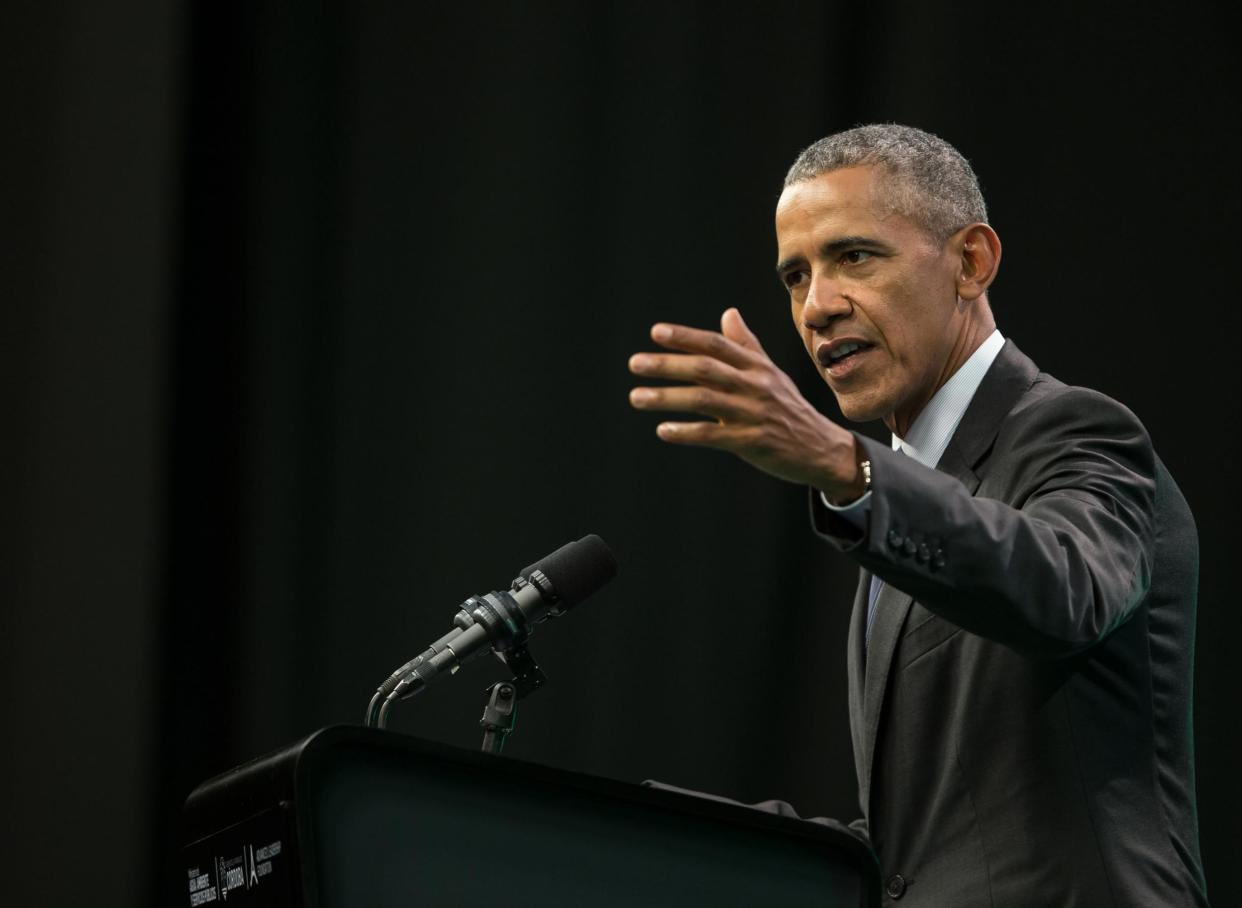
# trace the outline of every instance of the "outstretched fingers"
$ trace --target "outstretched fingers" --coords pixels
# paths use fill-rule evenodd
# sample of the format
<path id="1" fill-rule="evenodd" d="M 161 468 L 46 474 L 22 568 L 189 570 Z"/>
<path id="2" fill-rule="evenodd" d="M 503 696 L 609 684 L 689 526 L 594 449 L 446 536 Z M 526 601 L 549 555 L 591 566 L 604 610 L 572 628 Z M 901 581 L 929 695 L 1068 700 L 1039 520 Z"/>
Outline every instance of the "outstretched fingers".
<path id="1" fill-rule="evenodd" d="M 773 366 L 756 337 L 745 324 L 736 308 L 730 308 L 721 316 L 722 333 L 668 323 L 658 323 L 652 327 L 651 338 L 674 353 L 640 353 L 630 357 L 629 366 L 631 373 L 648 378 L 685 383 L 669 387 L 637 387 L 630 392 L 630 402 L 636 409 L 693 413 L 715 418 L 716 423 L 664 423 L 659 435 L 667 440 L 695 444 L 715 444 L 760 421 L 769 395 Z"/>
<path id="2" fill-rule="evenodd" d="M 656 324 L 650 332 L 653 339 L 670 353 L 638 353 L 629 360 L 630 371 L 639 376 L 682 383 L 663 387 L 640 387 L 630 390 L 630 402 L 636 409 L 699 414 L 708 418 L 702 421 L 663 420 L 657 427 L 658 438 L 669 443 L 726 450 L 773 476 L 793 482 L 809 484 L 833 493 L 840 490 L 854 491 L 859 482 L 854 437 L 827 419 L 802 397 L 793 381 L 772 362 L 737 310 L 731 307 L 722 314 L 720 333 L 667 323 Z"/>
<path id="3" fill-rule="evenodd" d="M 754 433 L 750 427 L 741 427 L 714 422 L 679 422 L 667 421 L 659 424 L 656 429 L 658 437 L 665 442 L 713 448 L 737 453 Z"/>
<path id="4" fill-rule="evenodd" d="M 707 356 L 739 369 L 744 369 L 754 364 L 756 352 L 718 332 L 659 322 L 651 330 L 652 339 L 665 348 L 682 352 Z"/>
<path id="5" fill-rule="evenodd" d="M 688 354 L 638 353 L 629 359 L 629 370 L 636 375 L 664 380 L 688 382 L 724 390 L 736 390 L 744 384 L 743 378 L 738 369 L 709 356 Z"/>
<path id="6" fill-rule="evenodd" d="M 724 421 L 737 420 L 752 420 L 754 405 L 750 398 L 698 385 L 667 387 L 639 387 L 630 391 L 630 402 L 636 409 L 656 411 L 670 411 L 700 414 Z"/>
<path id="7" fill-rule="evenodd" d="M 721 321 L 721 327 L 722 335 L 739 346 L 760 355 L 766 359 L 767 355 L 758 338 L 745 323 L 737 307 L 731 307 L 722 314 Z"/>

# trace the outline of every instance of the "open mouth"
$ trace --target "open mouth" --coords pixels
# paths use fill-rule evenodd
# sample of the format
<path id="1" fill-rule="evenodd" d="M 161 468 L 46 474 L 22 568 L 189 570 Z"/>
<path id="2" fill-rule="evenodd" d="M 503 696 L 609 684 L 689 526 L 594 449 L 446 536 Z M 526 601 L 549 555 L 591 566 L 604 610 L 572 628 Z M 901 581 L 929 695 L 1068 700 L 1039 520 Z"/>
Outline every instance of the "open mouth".
<path id="1" fill-rule="evenodd" d="M 821 366 L 831 369 L 850 363 L 867 350 L 871 349 L 874 345 L 859 341 L 845 341 L 847 342 L 823 345 L 816 352 L 816 357 Z"/>

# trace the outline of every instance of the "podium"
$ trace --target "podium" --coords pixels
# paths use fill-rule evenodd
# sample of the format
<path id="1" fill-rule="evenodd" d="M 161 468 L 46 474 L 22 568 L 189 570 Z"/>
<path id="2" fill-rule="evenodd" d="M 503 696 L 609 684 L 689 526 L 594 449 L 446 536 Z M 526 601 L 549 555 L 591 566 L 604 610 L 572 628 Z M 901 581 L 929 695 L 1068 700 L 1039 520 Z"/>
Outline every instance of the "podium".
<path id="1" fill-rule="evenodd" d="M 276 906 L 295 908 L 408 908 L 413 905 L 618 906 L 878 906 L 878 871 L 866 846 L 839 829 L 727 803 L 549 768 L 369 728 L 337 726 L 321 730 L 295 743 L 203 783 L 186 799 L 185 905 Z"/>

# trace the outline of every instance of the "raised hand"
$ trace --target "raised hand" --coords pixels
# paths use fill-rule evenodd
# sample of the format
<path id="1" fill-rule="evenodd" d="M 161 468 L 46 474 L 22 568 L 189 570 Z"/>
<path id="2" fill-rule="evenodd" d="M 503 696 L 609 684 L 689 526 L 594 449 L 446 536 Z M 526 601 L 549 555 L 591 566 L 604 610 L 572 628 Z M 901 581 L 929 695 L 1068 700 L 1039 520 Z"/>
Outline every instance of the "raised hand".
<path id="1" fill-rule="evenodd" d="M 863 487 L 853 434 L 829 420 L 803 398 L 793 381 L 773 363 L 736 308 L 723 312 L 720 333 L 662 322 L 652 327 L 651 339 L 674 353 L 637 353 L 628 361 L 631 372 L 642 377 L 689 383 L 676 386 L 634 388 L 630 394 L 631 405 L 640 410 L 688 412 L 712 417 L 713 421 L 660 422 L 656 434 L 665 442 L 702 446 L 728 451 L 775 477 L 820 488 L 834 501 L 848 501 L 862 493 Z"/>

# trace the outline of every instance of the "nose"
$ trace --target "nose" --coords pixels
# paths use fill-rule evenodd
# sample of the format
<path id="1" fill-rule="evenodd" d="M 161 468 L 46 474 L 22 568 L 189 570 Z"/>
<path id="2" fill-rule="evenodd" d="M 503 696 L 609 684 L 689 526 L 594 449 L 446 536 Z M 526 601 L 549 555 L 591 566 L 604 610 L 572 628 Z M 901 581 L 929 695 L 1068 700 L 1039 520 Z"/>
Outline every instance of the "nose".
<path id="1" fill-rule="evenodd" d="M 802 318 L 805 328 L 821 329 L 830 325 L 833 320 L 850 314 L 853 310 L 853 303 L 842 292 L 839 283 L 824 275 L 812 276 L 812 282 L 803 306 Z"/>

